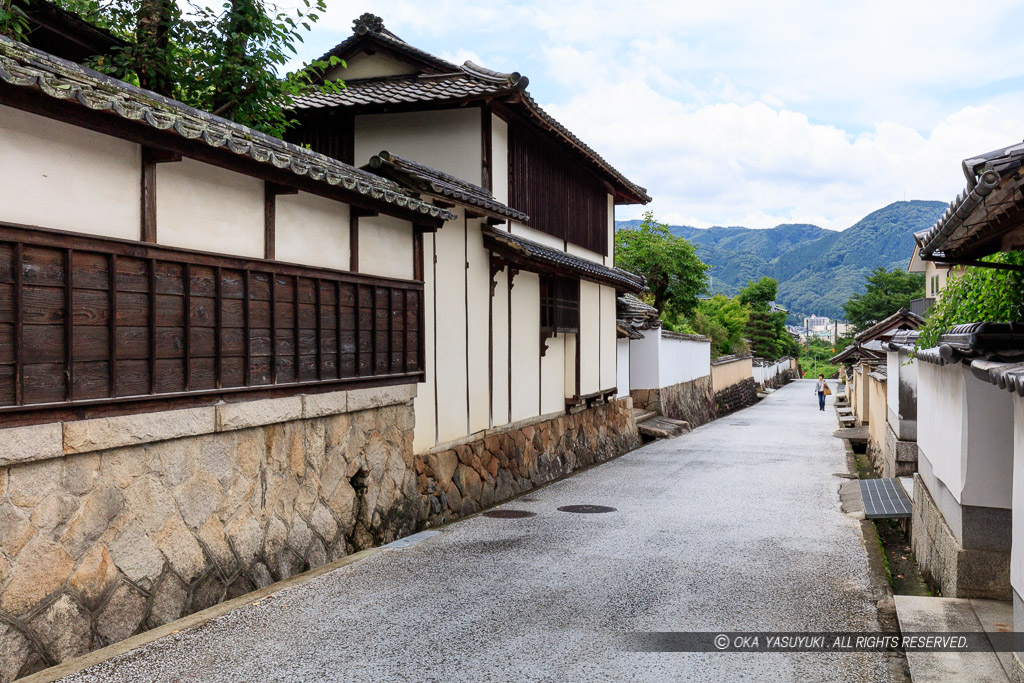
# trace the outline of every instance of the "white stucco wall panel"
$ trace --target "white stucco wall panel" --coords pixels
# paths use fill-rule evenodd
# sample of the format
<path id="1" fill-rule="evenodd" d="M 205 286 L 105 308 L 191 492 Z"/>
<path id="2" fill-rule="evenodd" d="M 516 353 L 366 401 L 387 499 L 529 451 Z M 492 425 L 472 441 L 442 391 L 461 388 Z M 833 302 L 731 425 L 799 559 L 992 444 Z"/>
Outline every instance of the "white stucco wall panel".
<path id="1" fill-rule="evenodd" d="M 604 255 L 569 242 L 566 245 L 566 251 L 571 254 L 590 261 L 603 264 L 604 262 Z"/>
<path id="2" fill-rule="evenodd" d="M 710 342 L 675 339 L 668 337 L 662 336 L 659 345 L 659 387 L 667 387 L 710 375 Z"/>
<path id="3" fill-rule="evenodd" d="M 157 243 L 164 245 L 241 256 L 261 258 L 264 254 L 264 184 L 261 180 L 186 158 L 179 162 L 157 164 L 156 170 L 157 202 Z"/>
<path id="4" fill-rule="evenodd" d="M 435 327 L 435 271 L 433 261 L 435 233 L 425 233 L 423 237 L 424 265 L 424 335 L 425 381 L 419 384 L 414 406 L 415 421 L 414 434 L 414 451 L 420 453 L 434 447 L 437 443 L 435 403 L 436 399 L 436 371 L 434 333 Z"/>
<path id="5" fill-rule="evenodd" d="M 414 271 L 413 258 L 414 249 L 413 240 L 413 224 L 407 221 L 388 216 L 359 217 L 359 272 L 367 274 L 413 280 Z M 463 304 L 459 310 L 465 309 Z M 441 250 L 439 241 L 439 254 Z"/>
<path id="6" fill-rule="evenodd" d="M 600 317 L 601 333 L 600 341 L 601 345 L 600 356 L 600 385 L 602 390 L 618 387 L 616 370 L 617 364 L 616 324 L 615 320 L 616 308 L 616 294 L 614 288 L 608 287 L 600 287 L 600 297 L 601 313 Z"/>
<path id="7" fill-rule="evenodd" d="M 516 421 L 539 415 L 539 363 L 540 359 L 539 346 L 540 323 L 539 304 L 539 275 L 522 270 L 515 278 L 512 290 L 512 420 Z"/>
<path id="8" fill-rule="evenodd" d="M 346 68 L 339 65 L 327 73 L 325 77 L 328 80 L 349 80 L 416 73 L 416 69 L 411 65 L 381 54 L 369 55 L 365 53 L 359 53 L 346 60 Z"/>
<path id="9" fill-rule="evenodd" d="M 600 332 L 600 286 L 594 283 L 583 281 L 580 284 L 580 326 L 579 341 L 580 345 L 579 382 L 581 395 L 589 395 L 598 392 L 601 388 L 600 384 L 599 351 L 601 339 Z"/>
<path id="10" fill-rule="evenodd" d="M 465 271 L 468 283 L 467 289 L 469 318 L 468 333 L 469 341 L 468 354 L 470 399 L 469 404 L 470 434 L 490 427 L 489 384 L 489 335 L 488 322 L 490 297 L 489 280 L 490 273 L 489 254 L 484 248 L 479 220 L 469 220 L 467 224 L 467 243 L 468 267 Z"/>
<path id="11" fill-rule="evenodd" d="M 565 334 L 564 349 L 564 393 L 566 398 L 573 398 L 576 394 L 576 364 L 575 360 L 577 351 L 578 337 L 575 333 Z"/>
<path id="12" fill-rule="evenodd" d="M 560 251 L 564 250 L 565 243 L 563 239 L 551 235 L 529 227 L 517 222 L 511 221 L 507 224 L 511 233 L 525 238 L 537 243 Z"/>
<path id="13" fill-rule="evenodd" d="M 140 207 L 141 153 L 138 145 L 16 109 L 0 106 L 0 220 L 8 222 L 116 238 L 135 240 L 140 238 Z"/>
<path id="14" fill-rule="evenodd" d="M 640 331 L 644 339 L 630 340 L 630 366 L 629 389 L 652 389 L 660 387 L 659 364 L 659 350 L 662 330 L 659 328 Z"/>
<path id="15" fill-rule="evenodd" d="M 276 198 L 275 239 L 275 258 L 280 261 L 343 270 L 348 270 L 350 266 L 350 236 L 349 205 L 340 202 L 308 193 L 300 193 L 295 195 L 281 195 Z"/>
<path id="16" fill-rule="evenodd" d="M 630 340 L 626 338 L 616 340 L 616 347 L 617 367 L 616 371 L 617 383 L 617 397 L 624 397 L 629 395 L 630 383 L 630 363 L 631 359 L 630 348 Z"/>
<path id="17" fill-rule="evenodd" d="M 435 233 L 437 262 L 435 271 L 436 283 L 436 382 L 438 398 L 438 441 L 442 443 L 467 436 L 468 430 L 466 345 L 465 266 L 465 234 L 461 217 L 456 221 L 451 221 Z"/>
<path id="18" fill-rule="evenodd" d="M 607 212 L 608 220 L 608 254 L 604 261 L 607 266 L 614 266 L 614 246 L 615 224 L 615 207 L 613 195 L 608 194 L 608 208 Z"/>
<path id="19" fill-rule="evenodd" d="M 481 184 L 482 154 L 481 137 L 481 112 L 476 106 L 460 109 L 364 115 L 355 117 L 355 166 L 362 166 L 373 156 L 384 150 L 448 173 L 478 185 Z"/>
<path id="20" fill-rule="evenodd" d="M 508 293 L 507 282 L 508 270 L 504 269 L 495 275 L 495 293 L 492 300 L 493 312 L 493 377 L 492 410 L 493 422 L 495 426 L 507 424 L 509 416 L 509 358 Z"/>
<path id="21" fill-rule="evenodd" d="M 1011 584 L 1019 595 L 1024 595 L 1024 398 L 1013 395 L 1013 441 L 1014 447 L 1012 509 L 1012 542 L 1010 576 Z"/>
<path id="22" fill-rule="evenodd" d="M 495 199 L 503 204 L 507 204 L 509 191 L 508 158 L 508 123 L 498 116 L 492 113 L 492 162 L 491 166 L 492 172 L 492 193 Z"/>
<path id="23" fill-rule="evenodd" d="M 564 382 L 565 350 L 565 334 L 560 334 L 555 337 L 547 340 L 547 351 L 541 359 L 541 401 L 540 414 L 546 414 L 565 409 Z"/>
<path id="24" fill-rule="evenodd" d="M 1012 500 L 1013 426 L 1012 405 L 1005 391 L 972 377 L 970 369 L 957 364 L 942 366 L 920 362 L 918 369 L 918 412 L 928 420 L 917 433 L 920 455 L 928 459 L 935 477 L 943 483 L 960 504 L 987 507 L 1010 508 Z"/>

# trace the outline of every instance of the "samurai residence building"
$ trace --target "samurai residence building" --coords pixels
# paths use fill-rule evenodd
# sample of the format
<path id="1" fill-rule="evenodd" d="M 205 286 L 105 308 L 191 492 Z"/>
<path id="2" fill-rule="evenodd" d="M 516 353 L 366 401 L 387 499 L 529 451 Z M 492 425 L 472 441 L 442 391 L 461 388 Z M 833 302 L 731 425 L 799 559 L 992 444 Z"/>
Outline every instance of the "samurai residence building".
<path id="1" fill-rule="evenodd" d="M 279 140 L 0 37 L 0 519 L 0 681 L 30 673 L 352 553 L 480 509 L 581 467 L 628 451 L 639 443 L 629 397 L 617 397 L 616 297 L 644 289 L 644 279 L 613 267 L 614 206 L 649 202 L 648 196 L 535 104 L 519 74 L 499 74 L 468 63 L 459 67 L 412 48 L 365 14 L 352 37 L 330 52 L 348 61 L 341 92 L 301 99 L 294 143 Z"/>
<path id="2" fill-rule="evenodd" d="M 573 469 L 623 452 L 638 444 L 628 400 L 617 400 L 616 296 L 644 289 L 644 279 L 613 267 L 614 206 L 647 202 L 650 198 L 537 105 L 526 89 L 529 80 L 517 73 L 497 73 L 468 62 L 458 66 L 414 48 L 387 30 L 379 17 L 366 13 L 354 22 L 355 33 L 324 56 L 343 58 L 348 66 L 327 74 L 328 79 L 344 79 L 345 89 L 299 99 L 294 141 L 387 178 L 456 214 L 439 229 L 416 227 L 414 241 L 424 258 L 426 372 L 415 397 L 415 437 L 420 493 L 430 500 L 429 522 L 441 522 L 505 498 Z M 358 216 L 352 221 L 353 253 L 361 253 L 360 231 L 376 219 Z"/>

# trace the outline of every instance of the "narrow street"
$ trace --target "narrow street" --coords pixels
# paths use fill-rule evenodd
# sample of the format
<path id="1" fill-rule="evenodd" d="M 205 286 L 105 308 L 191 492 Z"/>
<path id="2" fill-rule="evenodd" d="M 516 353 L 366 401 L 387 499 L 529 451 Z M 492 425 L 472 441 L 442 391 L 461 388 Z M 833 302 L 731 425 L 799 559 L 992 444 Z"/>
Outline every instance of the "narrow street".
<path id="1" fill-rule="evenodd" d="M 477 516 L 440 529 L 440 533 L 412 547 L 386 550 L 196 628 L 179 633 L 79 673 L 72 681 L 205 680 L 746 680 L 887 680 L 887 664 L 880 654 L 638 653 L 624 648 L 622 634 L 640 631 L 872 631 L 878 629 L 859 523 L 840 512 L 837 473 L 847 471 L 842 444 L 831 435 L 837 423 L 831 406 L 819 413 L 810 381 L 795 381 L 757 404 L 673 440 L 658 442 L 501 506 L 537 514 L 513 520 Z M 574 514 L 556 510 L 565 505 L 598 505 L 616 508 L 607 514 Z"/>

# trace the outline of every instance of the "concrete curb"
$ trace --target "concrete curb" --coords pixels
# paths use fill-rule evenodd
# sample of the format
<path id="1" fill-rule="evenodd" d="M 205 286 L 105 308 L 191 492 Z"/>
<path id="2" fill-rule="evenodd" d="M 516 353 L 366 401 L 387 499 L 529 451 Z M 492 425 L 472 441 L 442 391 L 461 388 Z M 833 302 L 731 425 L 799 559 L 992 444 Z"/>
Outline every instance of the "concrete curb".
<path id="1" fill-rule="evenodd" d="M 49 683 L 74 674 L 173 634 L 205 624 L 230 612 L 276 593 L 301 585 L 326 574 L 370 557 L 382 551 L 384 546 L 361 551 L 265 587 L 195 613 L 49 668 L 24 678 L 18 679 L 19 683 Z"/>

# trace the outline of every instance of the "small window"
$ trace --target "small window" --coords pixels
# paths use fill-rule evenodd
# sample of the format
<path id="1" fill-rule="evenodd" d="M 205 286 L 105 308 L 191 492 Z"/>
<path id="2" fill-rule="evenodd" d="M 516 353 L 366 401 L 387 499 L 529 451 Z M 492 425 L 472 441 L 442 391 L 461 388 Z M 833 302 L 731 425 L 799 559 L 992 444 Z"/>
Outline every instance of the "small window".
<path id="1" fill-rule="evenodd" d="M 542 331 L 552 333 L 576 333 L 579 329 L 579 281 L 574 279 L 554 276 L 540 276 L 540 323 Z"/>

